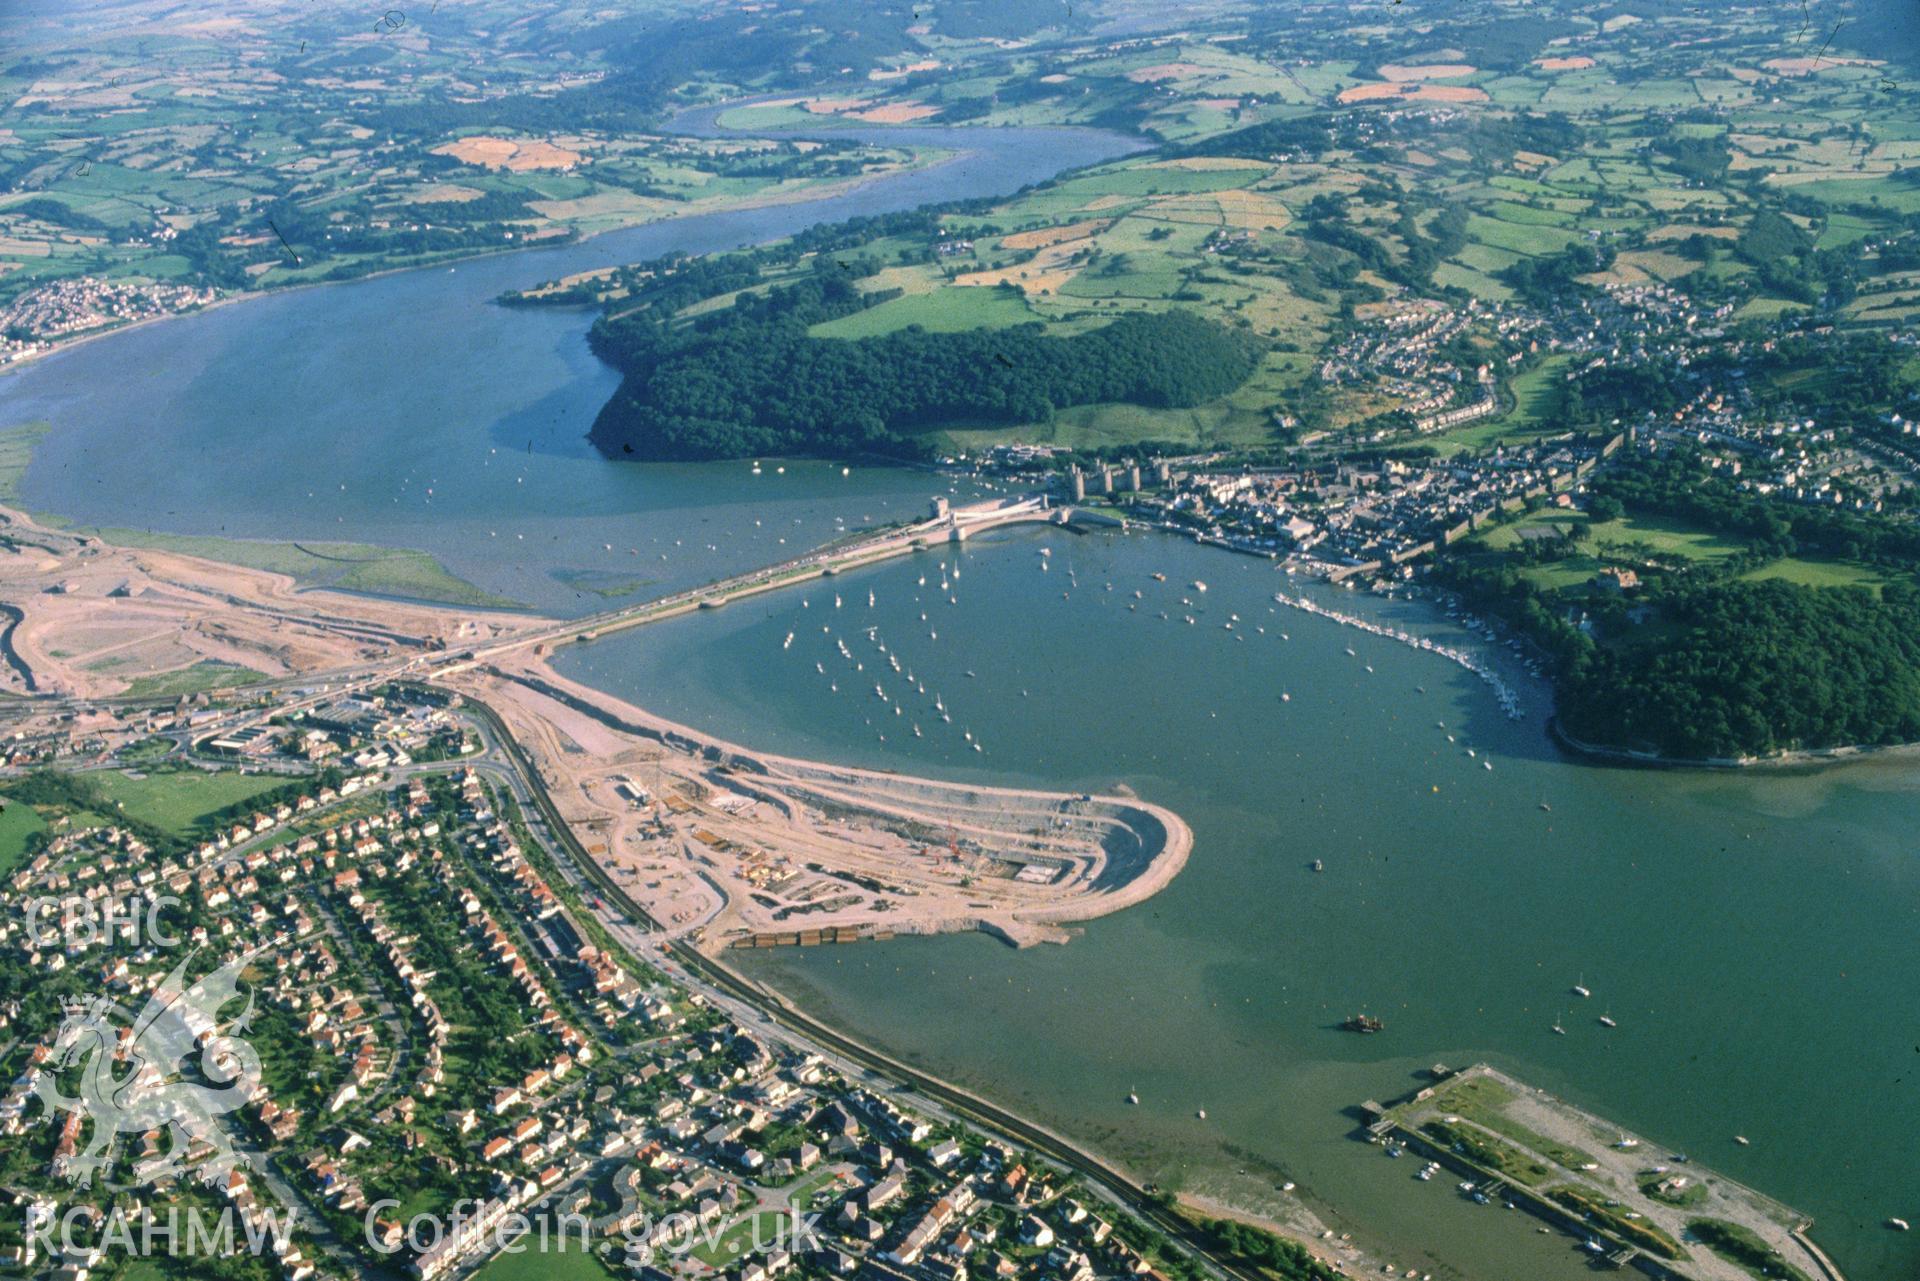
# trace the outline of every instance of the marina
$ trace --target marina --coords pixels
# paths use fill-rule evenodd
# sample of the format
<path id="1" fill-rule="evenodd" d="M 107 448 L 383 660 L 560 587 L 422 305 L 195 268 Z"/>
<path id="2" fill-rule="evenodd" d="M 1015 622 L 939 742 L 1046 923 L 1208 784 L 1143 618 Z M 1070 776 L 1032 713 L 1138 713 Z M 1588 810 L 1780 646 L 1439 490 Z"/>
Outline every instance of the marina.
<path id="1" fill-rule="evenodd" d="M 879 635 L 928 688 L 965 692 L 954 718 L 993 748 L 984 777 L 1045 779 L 1107 791 L 1117 777 L 1195 822 L 1196 859 L 1150 906 L 1093 923 L 1075 942 L 1004 965 L 967 939 L 900 939 L 846 952 L 775 949 L 744 954 L 750 971 L 819 1011 L 978 1088 L 1018 1093 L 1054 1125 L 1104 1144 L 1147 1179 L 1181 1178 L 1198 1192 L 1285 1218 L 1306 1201 L 1356 1207 L 1361 1222 L 1402 1224 L 1387 1244 L 1397 1258 L 1497 1281 L 1577 1276 L 1584 1263 L 1522 1227 L 1475 1226 L 1472 1202 L 1408 1197 L 1424 1183 L 1320 1147 L 1353 1098 L 1382 1091 L 1434 1056 L 1496 1065 L 1699 1152 L 1720 1151 L 1729 1170 L 1821 1218 L 1820 1241 L 1860 1281 L 1904 1238 L 1878 1221 L 1912 1207 L 1883 1201 L 1869 1233 L 1852 1228 L 1843 1207 L 1901 1183 L 1912 1153 L 1872 1140 L 1874 1108 L 1834 1104 L 1902 1066 L 1890 1045 L 1851 1065 L 1821 1053 L 1821 1025 L 1757 989 L 1759 928 L 1849 971 L 1831 1001 L 1897 1000 L 1896 919 L 1907 910 L 1894 834 L 1910 790 L 1888 766 L 1867 764 L 1788 784 L 1795 815 L 1748 829 L 1738 870 L 1709 858 L 1647 860 L 1646 850 L 1682 842 L 1713 849 L 1728 806 L 1751 804 L 1752 779 L 1568 768 L 1531 718 L 1511 721 L 1476 674 L 1425 649 L 1397 643 L 1371 655 L 1352 629 L 1305 615 L 1271 645 L 1237 645 L 1230 633 L 1153 617 L 1204 579 L 1213 617 L 1257 618 L 1272 600 L 1271 564 L 1152 535 L 1053 541 L 1057 570 L 1069 545 L 1082 582 L 1141 583 L 1150 609 L 1125 610 L 1131 591 L 1058 593 L 1033 568 L 1036 541 L 1063 537 L 1033 526 L 875 569 Z M 834 758 L 865 759 L 862 722 L 779 682 L 764 660 L 803 611 L 791 596 L 651 634 L 644 651 L 612 642 L 567 656 L 577 673 L 712 724 Z M 1421 600 L 1356 593 L 1341 612 L 1471 652 L 1477 638 Z M 1749 888 L 1770 883 L 1740 935 L 1674 923 L 1672 905 L 1711 896 L 1729 874 Z M 1393 928 L 1441 900 L 1477 906 L 1435 924 L 1448 945 L 1526 960 L 1482 969 L 1465 985 L 1435 970 L 1431 932 Z M 1841 940 L 1809 931 L 1804 902 L 1855 896 L 1862 877 L 1883 885 L 1883 924 Z M 938 585 L 942 562 L 963 566 L 969 597 L 940 620 L 938 645 L 913 645 L 916 577 Z M 1622 940 L 1659 936 L 1660 948 L 1622 946 L 1566 923 L 1565 904 L 1598 878 L 1615 887 L 1607 907 Z M 975 771 L 965 738 L 890 734 L 885 750 L 933 771 Z M 1845 1142 L 1869 1163 L 1837 1184 L 1811 1176 L 1792 1144 Z M 1618 1029 L 1565 1015 L 1572 973 L 1610 1004 Z M 1864 806 L 1877 816 L 1868 847 L 1824 845 L 1831 821 Z M 1728 1047 L 1758 1040 L 1769 1059 L 1816 1076 L 1762 1075 Z M 1334 1026 L 1357 1009 L 1384 1019 L 1383 1034 L 1340 1037 Z M 1684 1047 L 1684 1095 L 1652 1090 Z M 1726 997 L 1705 1003 L 1672 992 L 1676 972 Z M 1150 716 L 1152 733 L 1105 733 L 1116 714 Z M 1770 1142 L 1740 1149 L 1725 1136 L 1758 1129 L 1764 1115 Z M 1275 762 L 1279 775 L 1231 766 L 1241 751 Z M 1170 1029 L 1167 1054 L 1142 1043 L 1136 1028 Z M 1101 679 L 1061 679 L 1099 653 Z M 1420 1253 L 1420 1236 L 1453 1241 L 1445 1258 Z M 1152 973 L 1154 982 L 1111 986 L 1115 970 Z M 1767 1000 L 1774 1016 L 1756 1025 L 1741 1002 Z M 1292 1102 L 1278 1111 L 1264 1101 L 1278 1080 Z M 1275 691 L 1262 700 L 1243 697 L 1248 680 Z M 1172 1048 L 1207 1044 L 1204 1063 Z M 969 1009 L 964 1031 L 939 1011 Z M 1348 642 L 1377 668 L 1364 676 Z"/>
<path id="2" fill-rule="evenodd" d="M 1304 595 L 1292 596 L 1276 592 L 1272 598 L 1276 603 L 1307 613 L 1447 659 L 1477 676 L 1488 685 L 1506 717 L 1516 722 L 1525 718 L 1525 712 L 1519 694 L 1494 668 L 1488 659 L 1461 646 L 1451 645 L 1324 606 Z M 1494 634 L 1477 620 L 1467 619 L 1464 624 L 1491 640 Z M 1351 658 L 1357 653 L 1349 646 L 1344 652 Z"/>
<path id="3" fill-rule="evenodd" d="M 1018 954 L 976 937 L 900 938 L 856 948 L 772 947 L 739 954 L 813 1010 L 1021 1106 L 1155 1176 L 1282 1217 L 1310 1198 L 1345 1206 L 1362 1236 L 1483 1281 L 1526 1281 L 1583 1275 L 1521 1233 L 1476 1227 L 1392 1162 L 1352 1160 L 1323 1141 L 1353 1098 L 1388 1092 L 1431 1056 L 1493 1061 L 1606 1114 L 1724 1156 L 1729 1169 L 1821 1216 L 1821 1239 L 1856 1280 L 1910 1276 L 1920 1255 L 1889 1218 L 1920 1219 L 1886 1190 L 1920 1187 L 1920 1157 L 1886 1138 L 1884 1092 L 1913 1049 L 1871 1039 L 1838 1053 L 1832 1032 L 1911 1005 L 1912 778 L 1883 761 L 1771 781 L 1592 769 L 1570 764 L 1478 670 L 1404 640 L 1362 663 L 1341 653 L 1349 617 L 1470 654 L 1485 639 L 1423 602 L 1363 594 L 1267 645 L 1236 643 L 1246 629 L 1144 625 L 1190 581 L 1252 618 L 1270 595 L 1271 562 L 1173 538 L 1083 538 L 1072 543 L 1082 578 L 1162 584 L 1161 598 L 1132 615 L 1036 572 L 1025 533 L 942 556 L 964 566 L 970 597 L 933 624 L 907 603 L 919 573 L 952 605 L 958 583 L 925 560 L 870 568 L 888 636 L 938 640 L 910 664 L 927 689 L 965 689 L 965 729 L 994 747 L 978 754 L 960 733 L 876 737 L 829 675 L 768 661 L 791 630 L 795 664 L 840 660 L 804 650 L 823 609 L 782 593 L 571 649 L 558 660 L 582 678 L 746 741 L 842 760 L 1044 786 L 1129 786 L 1195 818 L 1199 855 L 1153 905 L 1094 923 L 1068 946 Z M 556 251 L 287 294 L 157 325 L 57 354 L 7 378 L 13 412 L 54 426 L 22 483 L 23 502 L 79 521 L 240 538 L 332 537 L 423 549 L 487 592 L 561 614 L 693 586 L 923 507 L 928 492 L 972 482 L 911 471 L 818 464 L 612 466 L 586 455 L 578 437 L 613 385 L 581 343 L 582 315 L 491 309 L 498 291 L 593 264 L 760 237 L 878 204 L 872 197 L 645 228 Z M 911 204 L 1097 157 L 1039 139 L 1017 173 L 996 160 L 920 182 Z M 1550 1031 L 1568 970 L 1599 965 L 1624 1027 L 1605 1037 L 1586 1019 Z M 1328 1028 L 1373 1001 L 1392 1029 L 1379 1037 L 1338 1037 Z M 1613 942 L 1567 920 L 1602 884 Z M 392 367 L 443 370 L 444 378 L 395 381 L 364 361 L 365 343 L 380 343 Z M 241 450 L 265 460 L 246 480 L 191 460 Z M 1513 960 L 1442 977 L 1433 956 L 1454 951 Z M 614 580 L 599 566 L 631 545 L 658 569 Z M 1815 1175 L 1797 1155 L 1818 1147 L 1850 1154 L 1846 1169 Z M 1437 712 L 1481 753 L 1474 761 L 1430 732 Z M 290 331 L 354 336 L 354 342 L 286 344 Z M 1732 898 L 1724 921 L 1675 908 Z M 130 362 L 154 372 L 136 385 L 113 373 Z M 1439 901 L 1471 905 L 1454 918 L 1431 920 Z M 1325 853 L 1325 875 L 1301 876 L 1306 859 Z M 1247 680 L 1290 697 L 1247 698 Z M 1410 715 L 1415 688 L 1436 706 Z"/>

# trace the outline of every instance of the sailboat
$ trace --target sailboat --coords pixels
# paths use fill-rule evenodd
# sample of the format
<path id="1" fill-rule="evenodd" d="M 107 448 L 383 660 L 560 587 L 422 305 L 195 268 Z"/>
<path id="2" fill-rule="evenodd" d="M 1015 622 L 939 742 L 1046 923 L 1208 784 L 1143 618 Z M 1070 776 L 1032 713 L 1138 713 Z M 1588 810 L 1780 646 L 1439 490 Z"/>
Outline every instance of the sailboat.
<path id="1" fill-rule="evenodd" d="M 1603 1026 L 1610 1028 L 1615 1028 L 1619 1025 L 1610 1017 L 1610 1013 L 1606 1013 L 1598 1018 L 1598 1022 Z"/>
<path id="2" fill-rule="evenodd" d="M 1566 1031 L 1558 1015 L 1552 1026 L 1552 1031 L 1558 1035 L 1566 1036 Z"/>

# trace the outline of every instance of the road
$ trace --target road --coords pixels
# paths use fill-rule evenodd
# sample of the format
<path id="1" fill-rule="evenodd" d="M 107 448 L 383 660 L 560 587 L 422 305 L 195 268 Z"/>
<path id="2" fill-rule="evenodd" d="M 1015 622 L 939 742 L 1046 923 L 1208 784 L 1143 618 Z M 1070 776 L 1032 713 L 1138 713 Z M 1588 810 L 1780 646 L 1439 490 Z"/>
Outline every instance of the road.
<path id="1" fill-rule="evenodd" d="M 902 1063 L 812 1018 L 775 992 L 753 982 L 679 938 L 663 941 L 664 930 L 589 855 L 558 814 L 536 767 L 494 711 L 468 693 L 466 709 L 476 715 L 503 758 L 495 776 L 506 783 L 527 816 L 530 829 L 547 842 L 558 867 L 576 891 L 598 895 L 604 905 L 594 913 L 611 936 L 637 958 L 658 968 L 748 1028 L 822 1056 L 846 1076 L 913 1108 L 951 1120 L 963 1120 L 982 1131 L 1036 1152 L 1085 1178 L 1091 1190 L 1103 1200 L 1153 1225 L 1213 1276 L 1241 1281 L 1272 1281 L 1268 1276 L 1211 1255 L 1188 1221 L 1173 1212 L 1128 1175 L 1060 1135 L 957 1086 Z"/>

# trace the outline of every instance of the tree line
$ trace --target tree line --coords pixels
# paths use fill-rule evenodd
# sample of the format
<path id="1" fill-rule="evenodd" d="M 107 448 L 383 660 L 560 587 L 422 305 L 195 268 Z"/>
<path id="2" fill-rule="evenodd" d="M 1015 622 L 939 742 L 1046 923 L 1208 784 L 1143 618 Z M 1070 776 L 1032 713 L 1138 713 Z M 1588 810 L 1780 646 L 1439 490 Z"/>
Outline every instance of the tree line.
<path id="1" fill-rule="evenodd" d="M 597 417 L 590 438 L 608 456 L 642 459 L 703 459 L 768 455 L 920 457 L 928 453 L 927 430 L 958 423 L 1048 422 L 1059 407 L 1121 401 L 1156 408 L 1189 407 L 1216 398 L 1244 383 L 1260 359 L 1259 341 L 1183 311 L 1123 316 L 1100 330 L 1056 337 L 1039 324 L 935 334 L 914 326 L 889 334 L 852 340 L 811 337 L 809 326 L 873 306 L 881 297 L 859 292 L 848 274 L 826 259 L 809 279 L 759 295 L 742 293 L 731 307 L 688 323 L 674 323 L 649 309 L 597 322 L 589 336 L 594 351 L 624 375 L 623 383 Z"/>

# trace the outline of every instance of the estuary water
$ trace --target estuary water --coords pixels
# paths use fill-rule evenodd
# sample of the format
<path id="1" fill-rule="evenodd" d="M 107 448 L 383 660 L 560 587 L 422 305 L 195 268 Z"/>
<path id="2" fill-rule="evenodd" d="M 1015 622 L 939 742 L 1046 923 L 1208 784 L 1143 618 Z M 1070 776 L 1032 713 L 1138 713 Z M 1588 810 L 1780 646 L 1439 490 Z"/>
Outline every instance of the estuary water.
<path id="1" fill-rule="evenodd" d="M 1117 135 L 1076 129 L 858 129 L 865 141 L 954 152 L 952 158 L 823 198 L 676 219 L 563 245 L 254 299 L 84 343 L 0 377 L 0 428 L 39 421 L 51 424 L 20 489 L 25 506 L 89 524 L 252 539 L 347 540 L 430 551 L 460 578 L 545 612 L 585 613 L 620 599 L 647 597 L 783 558 L 848 528 L 898 518 L 907 495 L 923 505 L 927 480 L 905 470 L 768 464 L 757 478 L 745 465 L 610 466 L 584 436 L 619 379 L 586 349 L 591 310 L 500 308 L 497 295 L 573 272 L 679 252 L 699 254 L 777 238 L 813 224 L 1016 190 L 1058 172 L 1122 154 L 1139 144 Z M 709 113 L 694 114 L 686 127 L 706 132 Z"/>
<path id="2" fill-rule="evenodd" d="M 1481 680 L 1435 656 L 1271 604 L 1286 580 L 1267 563 L 1167 539 L 1027 531 L 658 625 L 562 653 L 569 673 L 685 721 L 776 751 L 1062 789 L 1124 784 L 1188 817 L 1198 841 L 1187 870 L 1150 904 L 1092 924 L 1070 946 L 1018 953 L 975 935 L 756 956 L 755 970 L 851 1029 L 1086 1139 L 1149 1177 L 1284 1212 L 1295 1195 L 1402 1265 L 1498 1281 L 1574 1275 L 1581 1262 L 1513 1214 L 1475 1208 L 1350 1138 L 1353 1105 L 1406 1092 L 1426 1065 L 1487 1059 L 1806 1210 L 1853 1281 L 1912 1277 L 1920 1244 L 1878 1226 L 1890 1214 L 1920 1221 L 1920 868 L 1912 838 L 1920 780 L 1907 757 L 1793 775 L 1662 773 L 1569 765 L 1544 740 L 1542 691 L 1522 687 L 1528 718 L 1509 722 Z M 497 293 L 586 267 L 767 239 L 815 222 L 1002 190 L 1124 151 L 1126 141 L 1076 130 L 859 130 L 859 137 L 970 149 L 964 158 L 827 199 L 667 222 L 574 244 L 252 301 L 89 343 L 0 379 L 0 424 L 51 424 L 22 485 L 26 505 L 87 523 L 247 538 L 352 540 L 425 549 L 478 586 L 553 612 L 584 612 L 780 558 L 837 532 L 913 512 L 948 482 L 920 472 L 808 464 L 639 466 L 601 461 L 582 436 L 616 379 L 584 349 L 587 312 L 501 310 Z M 820 674 L 871 625 L 928 691 L 897 717 L 861 683 Z M 1441 636 L 1447 625 L 1424 605 L 1335 600 Z M 1360 1009 L 1386 1018 L 1381 1036 L 1350 1037 L 1333 1026 Z"/>
<path id="3" fill-rule="evenodd" d="M 1540 1236 L 1526 1217 L 1476 1206 L 1352 1137 L 1354 1105 L 1411 1091 L 1428 1065 L 1489 1061 L 1813 1215 L 1818 1239 L 1854 1278 L 1909 1278 L 1920 1255 L 1881 1223 L 1920 1199 L 1916 948 L 1920 876 L 1909 833 L 1920 788 L 1912 760 L 1891 758 L 1801 775 L 1634 771 L 1567 764 L 1544 738 L 1544 691 L 1509 670 L 1526 715 L 1510 721 L 1484 681 L 1444 658 L 1272 603 L 1299 590 L 1270 563 L 1153 534 L 1080 536 L 1032 531 L 895 563 L 563 652 L 563 670 L 669 716 L 770 750 L 935 774 L 1068 789 L 1127 787 L 1186 816 L 1197 840 L 1186 870 L 1149 904 L 1090 924 L 1072 944 L 1019 952 L 979 935 L 734 955 L 751 972 L 875 1043 L 1036 1115 L 1159 1181 L 1282 1212 L 1293 1195 L 1405 1268 L 1508 1281 L 1585 1273 L 1567 1238 Z M 1319 589 L 1319 600 L 1423 635 L 1462 640 L 1430 606 Z M 1384 1017 L 1386 1032 L 1359 1038 L 1335 1027 L 1357 1010 Z M 904 688 L 864 633 L 868 626 L 915 678 Z M 856 676 L 836 648 L 841 638 L 867 668 Z"/>

